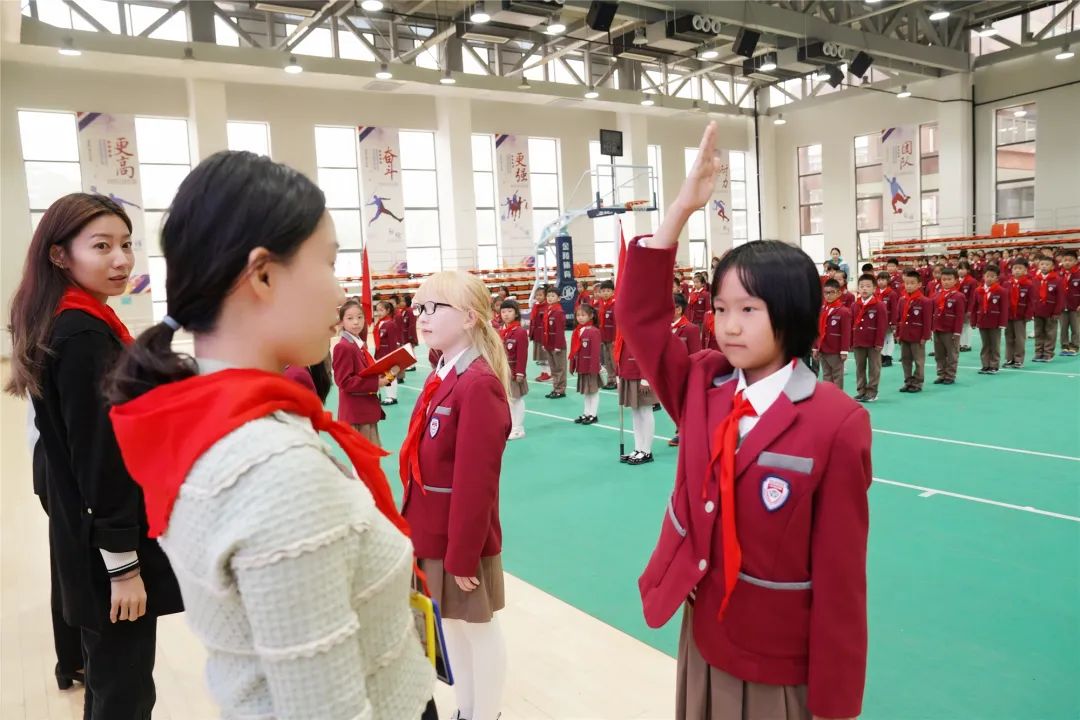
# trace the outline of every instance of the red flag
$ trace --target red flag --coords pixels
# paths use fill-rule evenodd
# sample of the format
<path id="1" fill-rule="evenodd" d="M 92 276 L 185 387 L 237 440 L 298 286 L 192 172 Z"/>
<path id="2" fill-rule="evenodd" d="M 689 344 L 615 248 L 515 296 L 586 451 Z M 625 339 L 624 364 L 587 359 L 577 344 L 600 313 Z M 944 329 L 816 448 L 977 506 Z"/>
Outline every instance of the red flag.
<path id="1" fill-rule="evenodd" d="M 366 244 L 362 251 L 362 282 L 361 303 L 365 318 L 365 327 L 371 324 L 373 320 L 372 285 L 372 279 L 369 266 Z"/>
<path id="2" fill-rule="evenodd" d="M 620 284 L 618 279 L 622 276 L 625 265 L 626 253 L 626 246 L 621 219 L 617 219 L 618 247 L 618 253 L 617 257 L 615 295 L 617 297 Z M 613 349 L 613 353 L 616 364 L 620 363 L 624 340 L 617 324 Z"/>

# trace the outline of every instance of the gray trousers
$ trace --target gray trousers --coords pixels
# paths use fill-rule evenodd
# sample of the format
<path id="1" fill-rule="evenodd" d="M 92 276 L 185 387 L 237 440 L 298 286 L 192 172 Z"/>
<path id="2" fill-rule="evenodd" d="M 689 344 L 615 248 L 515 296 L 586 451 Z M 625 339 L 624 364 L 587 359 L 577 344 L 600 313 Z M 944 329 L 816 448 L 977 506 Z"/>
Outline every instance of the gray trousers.
<path id="1" fill-rule="evenodd" d="M 882 364 L 882 348 L 854 347 L 853 351 L 855 359 L 855 371 L 857 386 L 857 394 L 870 398 L 877 398 Z"/>
<path id="2" fill-rule="evenodd" d="M 901 341 L 901 360 L 906 386 L 922 388 L 925 378 L 925 341 L 915 342 Z"/>

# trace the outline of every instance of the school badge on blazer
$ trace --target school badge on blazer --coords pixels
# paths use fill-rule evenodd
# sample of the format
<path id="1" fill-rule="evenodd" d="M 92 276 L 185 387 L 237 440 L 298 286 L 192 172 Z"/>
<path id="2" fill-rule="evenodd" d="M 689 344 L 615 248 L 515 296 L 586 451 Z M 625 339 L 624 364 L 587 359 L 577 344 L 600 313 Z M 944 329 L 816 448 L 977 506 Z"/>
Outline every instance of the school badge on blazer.
<path id="1" fill-rule="evenodd" d="M 774 476 L 769 476 L 762 481 L 761 492 L 762 500 L 767 510 L 771 512 L 775 511 L 784 505 L 790 496 L 790 484 L 784 479 Z"/>
<path id="2" fill-rule="evenodd" d="M 433 417 L 429 424 L 429 435 L 431 438 L 435 438 L 440 428 L 440 421 L 438 417 Z"/>

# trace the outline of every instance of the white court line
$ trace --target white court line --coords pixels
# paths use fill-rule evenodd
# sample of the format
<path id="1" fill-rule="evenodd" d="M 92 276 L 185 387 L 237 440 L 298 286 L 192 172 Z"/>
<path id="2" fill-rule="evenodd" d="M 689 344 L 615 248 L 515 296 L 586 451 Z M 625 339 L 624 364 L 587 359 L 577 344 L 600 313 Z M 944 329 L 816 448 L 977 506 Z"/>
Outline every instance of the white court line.
<path id="1" fill-rule="evenodd" d="M 873 482 L 897 486 L 921 491 L 919 497 L 929 497 L 940 495 L 978 503 L 1050 517 L 1067 520 L 1080 523 L 1080 517 L 1038 509 L 1031 506 L 1023 506 L 932 488 L 874 477 Z M 573 423 L 572 419 L 557 415 L 527 409 L 525 413 Z M 618 427 L 596 423 L 591 426 L 615 431 L 619 431 Z M 1073 458 L 1066 456 L 1052 456 L 1073 460 L 1080 460 L 1080 458 Z M 665 437 L 654 435 L 654 439 L 667 440 Z M 997 448 L 1005 450 L 1013 450 L 1008 448 Z"/>
<path id="2" fill-rule="evenodd" d="M 882 434 L 977 448 L 1070 461 L 1075 462 L 1080 462 L 1079 457 L 1001 446 L 944 438 L 872 428 L 872 432 Z M 526 413 L 565 421 L 573 423 L 573 419 L 533 410 L 526 410 Z M 592 426 L 617 431 L 618 427 L 596 423 Z M 668 437 L 654 435 L 655 439 L 668 441 Z M 628 420 L 626 430 L 632 432 L 632 427 Z M 398 385 L 408 388 L 409 386 Z"/>
<path id="3" fill-rule="evenodd" d="M 1032 374 L 1058 376 L 1070 378 L 1074 378 L 1078 377 L 1078 373 L 1069 373 L 1046 371 L 1029 370 L 1025 368 L 1002 368 L 999 374 L 1009 374 L 1013 373 Z M 957 366 L 961 369 L 972 370 L 980 370 L 980 367 L 970 366 Z"/>
<path id="4" fill-rule="evenodd" d="M 897 486 L 922 491 L 918 497 L 946 496 L 978 503 L 991 505 L 1008 509 L 1031 513 L 1044 516 L 1067 520 L 1080 523 L 1080 517 L 1038 509 L 1031 506 L 1023 506 L 941 490 L 874 477 L 873 482 Z"/>

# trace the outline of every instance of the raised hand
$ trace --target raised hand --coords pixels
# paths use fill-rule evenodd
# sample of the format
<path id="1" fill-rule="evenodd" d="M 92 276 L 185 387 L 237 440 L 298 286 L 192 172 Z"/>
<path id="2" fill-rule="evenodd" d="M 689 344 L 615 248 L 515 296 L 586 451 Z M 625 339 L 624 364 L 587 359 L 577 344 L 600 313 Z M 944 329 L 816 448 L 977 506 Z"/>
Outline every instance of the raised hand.
<path id="1" fill-rule="evenodd" d="M 716 140 L 717 124 L 713 120 L 706 128 L 699 144 L 698 153 L 694 163 L 690 170 L 674 203 L 689 212 L 695 211 L 705 206 L 713 194 L 716 177 L 720 171 L 722 162 L 716 155 Z"/>

